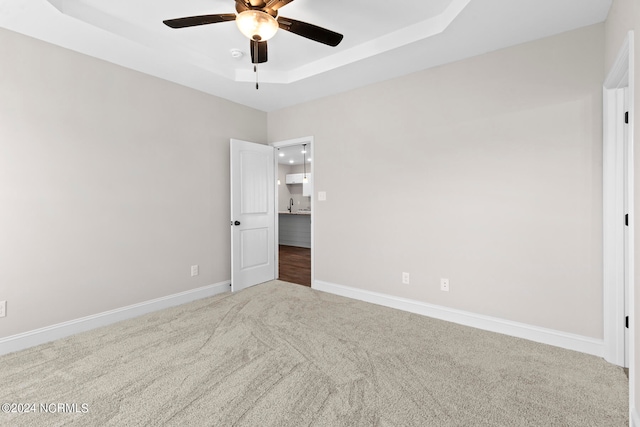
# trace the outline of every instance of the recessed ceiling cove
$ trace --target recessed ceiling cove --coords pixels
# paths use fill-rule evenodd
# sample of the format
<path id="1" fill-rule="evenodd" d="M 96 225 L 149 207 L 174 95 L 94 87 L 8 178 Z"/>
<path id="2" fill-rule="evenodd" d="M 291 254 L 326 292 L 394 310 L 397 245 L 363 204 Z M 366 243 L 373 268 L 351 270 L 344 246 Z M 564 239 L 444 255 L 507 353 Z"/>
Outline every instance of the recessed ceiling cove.
<path id="1" fill-rule="evenodd" d="M 342 43 L 335 48 L 317 44 L 281 30 L 269 41 L 269 62 L 260 67 L 260 80 L 264 83 L 292 83 L 438 34 L 445 30 L 471 0 L 432 0 L 424 2 L 412 2 L 408 10 L 386 1 L 296 0 L 282 8 L 287 17 L 331 29 L 344 35 Z M 231 0 L 193 0 L 187 1 L 161 0 L 46 0 L 63 14 L 163 53 L 168 58 L 193 65 L 231 80 L 250 82 L 255 80 L 248 43 L 233 21 L 173 30 L 162 24 L 164 20 L 185 16 L 236 13 L 235 1 Z M 235 58 L 229 53 L 234 49 L 244 52 L 243 58 Z"/>
<path id="2" fill-rule="evenodd" d="M 418 71 L 598 23 L 606 19 L 612 0 L 393 0 L 283 0 L 278 15 L 327 29 L 344 36 L 335 47 L 316 42 L 280 27 L 268 42 L 268 61 L 257 65 L 258 74 L 254 71 L 249 41 L 240 31 L 232 14 L 237 14 L 237 4 L 248 4 L 243 0 L 0 0 L 0 26 L 47 42 L 264 111 L 272 111 Z M 169 28 L 164 21 L 178 18 L 225 13 L 229 21 L 183 28 Z M 252 8 L 267 4 L 272 0 L 248 0 Z M 260 90 L 255 90 L 256 78 L 260 81 Z"/>

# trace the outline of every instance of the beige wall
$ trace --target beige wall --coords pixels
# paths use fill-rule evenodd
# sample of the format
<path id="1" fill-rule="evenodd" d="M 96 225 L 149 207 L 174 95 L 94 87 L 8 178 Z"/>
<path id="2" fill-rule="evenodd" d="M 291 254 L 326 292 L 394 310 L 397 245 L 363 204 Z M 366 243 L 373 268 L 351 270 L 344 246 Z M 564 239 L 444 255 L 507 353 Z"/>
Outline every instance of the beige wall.
<path id="1" fill-rule="evenodd" d="M 204 286 L 229 280 L 229 141 L 230 137 L 265 142 L 267 114 L 177 85 L 0 29 L 0 258 L 0 299 L 8 301 L 8 316 L 0 320 L 0 338 L 65 321 Z M 200 276 L 190 278 L 190 265 L 200 265 Z"/>
<path id="2" fill-rule="evenodd" d="M 598 338 L 602 338 L 601 191 L 601 86 L 604 76 L 604 26 L 597 25 L 267 114 L 0 29 L 0 123 L 0 202 L 0 299 L 7 299 L 10 316 L 0 322 L 1 337 L 229 279 L 228 176 L 228 139 L 266 140 L 277 141 L 314 135 L 314 189 L 327 192 L 328 201 L 316 203 L 316 279 Z M 439 292 L 440 276 L 451 279 L 450 293 Z M 191 264 L 200 264 L 200 277 L 188 277 Z M 412 284 L 400 285 L 402 271 L 411 272 Z"/>
<path id="3" fill-rule="evenodd" d="M 614 62 L 625 38 L 630 30 L 634 30 L 635 58 L 635 91 L 634 98 L 635 110 L 633 120 L 635 127 L 635 156 L 634 161 L 635 165 L 640 165 L 640 151 L 637 147 L 640 133 L 636 125 L 640 122 L 640 65 L 637 58 L 640 58 L 640 4 L 635 0 L 614 0 L 605 26 L 605 55 L 606 59 L 605 70 L 609 70 Z M 635 333 L 635 360 L 631 361 L 635 375 L 630 378 L 635 382 L 631 386 L 635 391 L 635 404 L 633 409 L 637 412 L 637 408 L 640 407 L 640 376 L 636 373 L 640 373 L 640 351 L 637 346 L 640 342 L 640 319 L 638 319 L 640 312 L 640 293 L 637 289 L 640 282 L 640 235 L 636 230 L 635 238 L 635 275 L 634 280 L 636 289 L 634 306 L 635 310 L 635 317 L 632 329 Z M 640 212 L 640 174 L 636 167 L 635 180 L 634 208 L 636 213 L 634 221 L 634 229 L 639 230 L 638 212 Z"/>
<path id="4" fill-rule="evenodd" d="M 269 141 L 314 135 L 314 190 L 327 192 L 327 201 L 315 203 L 315 279 L 596 338 L 602 338 L 602 141 L 601 103 L 604 62 L 604 26 L 598 25 L 499 51 L 268 114 Z M 441 277 L 450 278 L 451 292 L 439 291 Z M 401 272 L 411 273 L 411 285 L 401 285 Z"/>

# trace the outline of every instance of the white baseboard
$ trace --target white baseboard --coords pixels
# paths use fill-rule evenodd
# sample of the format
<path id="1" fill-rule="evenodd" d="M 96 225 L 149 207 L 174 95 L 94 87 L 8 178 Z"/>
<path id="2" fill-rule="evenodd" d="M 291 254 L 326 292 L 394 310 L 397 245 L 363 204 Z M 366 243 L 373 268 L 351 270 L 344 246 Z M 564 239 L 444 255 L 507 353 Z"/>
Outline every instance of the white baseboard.
<path id="1" fill-rule="evenodd" d="M 597 356 L 603 357 L 604 351 L 604 341 L 592 338 L 492 317 L 430 304 L 413 300 L 315 280 L 312 287 L 314 289 L 354 299 L 402 310 L 463 325 L 525 339 Z"/>
<path id="2" fill-rule="evenodd" d="M 640 414 L 638 414 L 637 410 L 638 409 L 634 408 L 630 410 L 630 426 L 633 427 L 640 427 Z"/>
<path id="3" fill-rule="evenodd" d="M 0 355 L 6 354 L 48 342 L 107 325 L 132 318 L 163 309 L 179 305 L 200 299 L 216 295 L 230 290 L 230 280 L 207 286 L 167 296 L 92 315 L 53 325 L 0 339 Z"/>

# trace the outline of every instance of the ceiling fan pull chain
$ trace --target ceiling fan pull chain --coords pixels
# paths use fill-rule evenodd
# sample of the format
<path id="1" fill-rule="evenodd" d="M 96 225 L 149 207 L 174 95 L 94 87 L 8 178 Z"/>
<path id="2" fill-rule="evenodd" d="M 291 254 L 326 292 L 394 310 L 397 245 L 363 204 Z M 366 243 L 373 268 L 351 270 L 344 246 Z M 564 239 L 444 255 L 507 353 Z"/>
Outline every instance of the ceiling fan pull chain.
<path id="1" fill-rule="evenodd" d="M 258 77 L 257 65 L 254 65 L 254 72 L 256 76 L 256 90 L 260 89 L 259 88 Z"/>
<path id="2" fill-rule="evenodd" d="M 259 56 L 259 51 L 258 44 L 256 41 L 254 44 L 253 42 L 253 47 L 254 51 L 253 58 L 257 58 L 254 63 L 254 71 L 256 78 L 256 90 L 260 89 L 259 88 L 258 79 L 257 63 L 259 60 L 257 59 Z"/>

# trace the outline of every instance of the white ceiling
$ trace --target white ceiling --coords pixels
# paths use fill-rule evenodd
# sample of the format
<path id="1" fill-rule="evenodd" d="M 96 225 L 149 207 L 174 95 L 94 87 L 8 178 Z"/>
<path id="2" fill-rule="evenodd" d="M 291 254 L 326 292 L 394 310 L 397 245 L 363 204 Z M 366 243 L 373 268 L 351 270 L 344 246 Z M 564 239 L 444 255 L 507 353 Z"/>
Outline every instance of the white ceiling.
<path id="1" fill-rule="evenodd" d="M 309 146 L 303 147 L 303 145 L 296 145 L 292 146 L 281 147 L 277 149 L 278 164 L 289 165 L 301 165 L 306 162 L 307 165 L 311 164 L 312 160 L 312 156 L 311 151 Z M 306 150 L 306 153 L 301 153 Z"/>
<path id="2" fill-rule="evenodd" d="M 248 50 L 249 41 L 241 35 L 233 21 L 183 29 L 171 29 L 163 24 L 162 20 L 195 15 L 235 12 L 234 0 L 0 0 L 0 26 L 33 37 L 265 111 L 271 111 L 413 72 L 604 21 L 613 0 L 434 0 L 426 1 L 404 0 L 296 0 L 280 9 L 280 15 L 314 24 L 344 34 L 343 43 L 333 48 L 281 30 L 269 42 L 269 62 L 258 66 L 260 89 L 255 89 L 255 77 Z M 237 48 L 246 54 L 240 59 L 233 58 L 229 52 Z"/>

